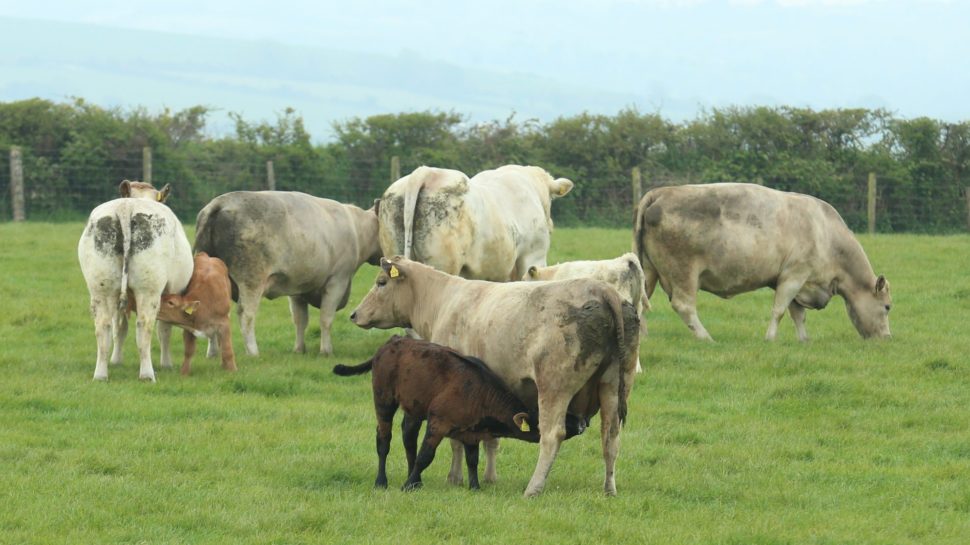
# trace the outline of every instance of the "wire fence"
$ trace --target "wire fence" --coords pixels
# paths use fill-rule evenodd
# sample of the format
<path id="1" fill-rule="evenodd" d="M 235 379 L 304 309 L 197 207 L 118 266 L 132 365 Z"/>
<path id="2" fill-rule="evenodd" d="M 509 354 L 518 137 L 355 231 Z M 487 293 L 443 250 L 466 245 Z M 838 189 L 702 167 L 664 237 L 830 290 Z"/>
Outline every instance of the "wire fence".
<path id="1" fill-rule="evenodd" d="M 173 193 L 167 202 L 184 222 L 193 223 L 197 212 L 214 197 L 231 191 L 270 189 L 297 191 L 369 208 L 393 180 L 420 165 L 409 157 L 398 161 L 358 160 L 345 162 L 323 170 L 285 162 L 267 162 L 257 157 L 219 158 L 192 157 L 188 158 L 157 157 L 148 159 L 141 153 L 127 152 L 122 155 L 88 162 L 20 149 L 24 215 L 30 221 L 81 221 L 98 204 L 118 197 L 117 186 L 123 179 L 144 180 L 149 177 L 156 187 L 171 183 Z M 954 186 L 929 188 L 917 197 L 904 182 L 886 174 L 874 173 L 877 184 L 871 201 L 868 176 L 858 175 L 822 195 L 803 187 L 777 187 L 813 195 L 833 204 L 854 231 L 867 231 L 871 222 L 874 232 L 896 232 L 900 230 L 937 233 L 970 231 L 970 190 Z M 633 211 L 640 194 L 653 187 L 695 182 L 695 176 L 645 171 L 637 189 L 637 173 L 621 174 L 615 172 L 584 172 L 579 176 L 570 176 L 576 184 L 571 194 L 553 203 L 553 218 L 559 226 L 594 226 L 631 227 Z M 0 222 L 14 219 L 13 166 L 11 148 L 0 148 Z"/>

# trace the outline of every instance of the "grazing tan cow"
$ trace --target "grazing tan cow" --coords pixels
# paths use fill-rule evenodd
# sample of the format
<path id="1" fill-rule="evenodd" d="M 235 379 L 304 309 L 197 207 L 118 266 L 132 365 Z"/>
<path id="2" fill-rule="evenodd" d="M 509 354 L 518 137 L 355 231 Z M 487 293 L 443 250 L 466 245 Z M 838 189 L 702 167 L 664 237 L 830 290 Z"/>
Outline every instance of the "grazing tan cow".
<path id="1" fill-rule="evenodd" d="M 531 266 L 522 280 L 539 281 L 562 280 L 577 278 L 589 278 L 607 283 L 636 308 L 637 313 L 641 318 L 641 335 L 647 335 L 646 321 L 643 313 L 650 308 L 649 302 L 644 293 L 644 272 L 636 255 L 631 252 L 614 259 L 574 261 L 545 267 Z M 638 358 L 637 373 L 641 372 L 642 368 Z"/>
<path id="2" fill-rule="evenodd" d="M 259 354 L 255 334 L 255 318 L 261 298 L 273 299 L 282 295 L 288 295 L 296 333 L 294 352 L 305 352 L 304 334 L 308 323 L 307 306 L 311 305 L 320 309 L 320 354 L 331 355 L 333 350 L 330 332 L 334 314 L 347 304 L 352 279 L 357 269 L 365 262 L 377 264 L 381 254 L 378 239 L 378 224 L 376 212 L 298 192 L 268 191 L 252 192 L 240 191 L 217 196 L 198 213 L 195 249 L 222 259 L 228 267 L 246 351 L 250 356 Z M 210 343 L 209 356 L 215 346 Z"/>
<path id="3" fill-rule="evenodd" d="M 405 258 L 381 259 L 382 268 L 374 286 L 350 317 L 356 325 L 366 328 L 412 327 L 421 337 L 482 360 L 529 406 L 538 406 L 541 435 L 539 460 L 525 493 L 527 497 L 540 494 L 564 436 L 567 413 L 583 418 L 601 411 L 602 444 L 606 470 L 604 489 L 607 494 L 616 494 L 614 470 L 621 422 L 625 419 L 627 398 L 634 378 L 639 341 L 637 311 L 607 284 L 587 279 L 552 282 L 520 282 L 500 283 L 462 279 Z"/>
<path id="4" fill-rule="evenodd" d="M 545 266 L 553 224 L 550 213 L 552 199 L 567 195 L 574 183 L 564 178 L 555 179 L 541 167 L 508 165 L 492 170 L 483 171 L 470 180 L 460 171 L 422 166 L 394 183 L 386 190 L 379 203 L 380 243 L 385 256 L 401 255 L 427 264 L 441 271 L 466 278 L 499 281 L 519 280 L 531 265 Z"/>
<path id="5" fill-rule="evenodd" d="M 229 316 L 231 309 L 231 287 L 227 267 L 221 259 L 211 257 L 202 251 L 194 255 L 194 267 L 191 278 L 184 293 L 163 295 L 157 320 L 183 328 L 184 350 L 184 357 L 181 369 L 183 375 L 189 375 L 196 344 L 196 336 L 207 337 L 212 345 L 218 346 L 221 353 L 223 370 L 237 371 L 232 344 Z"/>
<path id="6" fill-rule="evenodd" d="M 843 297 L 852 323 L 862 337 L 890 337 L 888 315 L 891 305 L 889 282 L 882 276 L 876 276 L 864 250 L 835 209 L 827 203 L 812 196 L 780 191 L 753 184 L 720 183 L 716 184 L 663 187 L 648 191 L 639 204 L 635 224 L 635 243 L 646 277 L 646 296 L 651 295 L 658 281 L 670 299 L 673 307 L 698 339 L 712 340 L 696 314 L 695 299 L 698 289 L 726 298 L 764 287 L 775 289 L 774 303 L 766 336 L 769 341 L 776 337 L 778 324 L 787 309 L 793 319 L 799 340 L 809 339 L 805 327 L 805 309 L 823 309 L 835 294 Z"/>

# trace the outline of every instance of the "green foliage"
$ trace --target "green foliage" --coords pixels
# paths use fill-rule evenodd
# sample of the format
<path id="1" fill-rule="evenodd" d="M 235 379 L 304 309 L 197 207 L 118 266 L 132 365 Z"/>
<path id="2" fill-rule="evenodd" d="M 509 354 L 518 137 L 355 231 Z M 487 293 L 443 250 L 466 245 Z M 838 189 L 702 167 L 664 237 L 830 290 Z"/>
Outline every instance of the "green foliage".
<path id="1" fill-rule="evenodd" d="M 498 458 L 499 482 L 474 493 L 445 484 L 451 449 L 441 445 L 420 492 L 401 493 L 406 465 L 397 425 L 388 461 L 389 491 L 375 491 L 374 417 L 369 377 L 335 377 L 332 365 L 365 361 L 392 332 L 356 328 L 347 317 L 373 283 L 377 268 L 365 265 L 355 277 L 349 304 L 334 320 L 334 358 L 291 354 L 293 331 L 285 298 L 262 302 L 256 327 L 262 355 L 245 357 L 235 317 L 232 329 L 240 371 L 227 374 L 199 348 L 190 377 L 158 369 L 158 384 L 139 383 L 133 334 L 127 339 L 122 366 L 112 367 L 109 383 L 93 383 L 95 344 L 86 291 L 74 253 L 82 223 L 0 224 L 0 339 L 0 503 L 0 543 L 434 543 L 855 544 L 964 544 L 970 529 L 970 442 L 966 429 L 966 407 L 970 406 L 970 365 L 967 360 L 965 316 L 970 312 L 970 281 L 962 257 L 970 251 L 970 236 L 881 235 L 859 237 L 875 268 L 892 281 L 892 341 L 861 341 L 838 300 L 807 317 L 811 342 L 799 343 L 787 318 L 774 344 L 762 340 L 771 309 L 770 289 L 723 300 L 701 293 L 698 310 L 718 343 L 697 343 L 661 293 L 654 296 L 640 355 L 646 371 L 636 377 L 617 463 L 617 498 L 602 496 L 603 466 L 597 417 L 586 434 L 563 443 L 542 496 L 531 501 L 520 497 L 537 461 L 537 445 L 503 440 Z M 630 248 L 630 229 L 556 229 L 549 261 L 614 257 Z M 312 310 L 309 343 L 320 333 Z M 177 334 L 172 347 L 177 359 L 183 345 Z"/>
<path id="2" fill-rule="evenodd" d="M 473 124 L 456 112 L 413 112 L 348 119 L 334 124 L 335 141 L 314 145 L 297 111 L 287 107 L 272 121 L 252 122 L 233 112 L 234 135 L 215 138 L 205 132 L 209 108 L 198 106 L 178 112 L 104 109 L 79 99 L 67 105 L 35 99 L 0 104 L 0 219 L 9 217 L 7 151 L 11 145 L 22 146 L 28 195 L 28 218 L 43 219 L 82 217 L 95 205 L 115 196 L 114 189 L 122 178 L 141 179 L 142 147 L 152 147 L 154 182 L 173 184 L 172 206 L 181 217 L 191 217 L 211 198 L 226 191 L 264 189 L 267 185 L 267 162 L 272 160 L 277 189 L 300 191 L 369 207 L 391 181 L 391 157 L 399 157 L 402 176 L 422 164 L 458 169 L 470 175 L 506 164 L 535 164 L 577 183 L 572 193 L 552 208 L 558 225 L 626 226 L 634 205 L 630 185 L 631 169 L 640 168 L 644 187 L 680 183 L 747 182 L 814 195 L 833 204 L 854 230 L 866 226 L 866 186 L 870 171 L 878 178 L 877 228 L 881 231 L 949 232 L 966 229 L 965 191 L 970 184 L 970 122 L 951 123 L 925 118 L 899 119 L 884 110 L 838 109 L 817 111 L 792 107 L 732 107 L 711 109 L 684 123 L 673 123 L 655 113 L 644 114 L 631 107 L 612 115 L 585 113 L 544 123 L 516 118 Z"/>

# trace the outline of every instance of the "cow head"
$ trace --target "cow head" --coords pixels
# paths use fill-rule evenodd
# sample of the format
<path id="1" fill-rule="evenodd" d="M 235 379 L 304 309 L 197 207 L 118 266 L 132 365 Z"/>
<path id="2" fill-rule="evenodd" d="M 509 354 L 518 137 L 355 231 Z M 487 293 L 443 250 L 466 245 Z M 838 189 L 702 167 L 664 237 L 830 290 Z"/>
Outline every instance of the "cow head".
<path id="1" fill-rule="evenodd" d="M 198 309 L 201 303 L 199 300 L 189 300 L 183 296 L 178 294 L 164 294 L 161 299 L 161 303 L 158 314 L 157 319 L 165 322 L 174 323 L 186 323 L 191 321 L 194 314 Z"/>
<path id="2" fill-rule="evenodd" d="M 413 287 L 409 279 L 409 261 L 397 256 L 391 259 L 381 258 L 380 263 L 381 270 L 378 275 L 375 284 L 350 316 L 351 321 L 358 326 L 366 329 L 373 328 L 386 329 L 396 327 L 410 327 L 410 311 L 413 305 Z"/>
<path id="3" fill-rule="evenodd" d="M 526 273 L 521 280 L 530 281 L 551 280 L 555 272 L 548 267 L 538 267 L 534 265 L 529 267 Z"/>
<path id="4" fill-rule="evenodd" d="M 155 189 L 151 184 L 137 181 L 123 180 L 119 186 L 119 193 L 122 198 L 142 198 L 164 203 L 170 193 L 171 189 L 168 183 L 160 190 Z"/>
<path id="5" fill-rule="evenodd" d="M 873 285 L 859 290 L 855 293 L 845 293 L 846 307 L 850 318 L 860 335 L 865 338 L 891 338 L 888 316 L 892 305 L 889 282 L 881 274 L 875 281 Z"/>

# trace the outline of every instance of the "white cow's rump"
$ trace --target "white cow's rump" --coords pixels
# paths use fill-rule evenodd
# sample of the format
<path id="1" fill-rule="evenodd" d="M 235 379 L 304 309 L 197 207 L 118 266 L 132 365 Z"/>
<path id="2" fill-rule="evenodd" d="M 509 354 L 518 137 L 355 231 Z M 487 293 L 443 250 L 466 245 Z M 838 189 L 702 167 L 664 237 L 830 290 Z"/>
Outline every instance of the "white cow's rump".
<path id="1" fill-rule="evenodd" d="M 97 339 L 97 360 L 94 378 L 101 381 L 108 378 L 108 359 L 111 348 L 112 331 L 120 321 L 120 314 L 125 312 L 129 291 L 134 297 L 137 308 L 137 341 L 140 357 L 140 379 L 155 381 L 155 376 L 151 361 L 151 336 L 162 293 L 177 293 L 185 288 L 192 274 L 193 265 L 191 249 L 180 222 L 167 206 L 150 200 L 122 198 L 103 203 L 92 211 L 78 245 L 78 258 L 89 292 Z M 117 346 L 124 340 L 121 333 L 114 339 Z"/>

